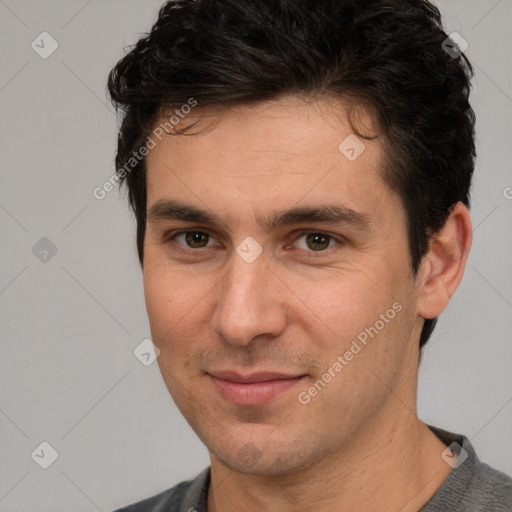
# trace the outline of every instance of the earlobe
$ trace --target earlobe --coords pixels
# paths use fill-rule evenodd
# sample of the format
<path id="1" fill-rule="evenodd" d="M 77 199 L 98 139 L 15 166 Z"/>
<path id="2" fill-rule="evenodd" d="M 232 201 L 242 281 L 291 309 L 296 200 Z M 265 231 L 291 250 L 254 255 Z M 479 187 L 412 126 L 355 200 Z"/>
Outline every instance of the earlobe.
<path id="1" fill-rule="evenodd" d="M 451 212 L 442 229 L 431 239 L 428 252 L 423 259 L 419 273 L 418 286 L 417 312 L 419 316 L 426 319 L 437 317 L 446 307 L 450 299 L 455 292 L 462 278 L 472 241 L 472 229 L 469 211 L 463 203 L 459 202 L 451 208 Z"/>

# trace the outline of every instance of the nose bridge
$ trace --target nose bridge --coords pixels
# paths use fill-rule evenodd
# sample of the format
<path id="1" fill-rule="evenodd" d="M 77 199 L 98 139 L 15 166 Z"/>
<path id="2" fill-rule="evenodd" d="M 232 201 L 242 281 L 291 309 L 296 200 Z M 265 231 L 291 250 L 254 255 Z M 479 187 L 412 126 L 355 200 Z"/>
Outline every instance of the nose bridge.
<path id="1" fill-rule="evenodd" d="M 261 279 L 264 272 L 264 264 L 262 260 L 249 263 L 243 260 L 238 254 L 234 254 L 231 262 L 229 271 L 223 284 L 223 296 L 226 302 L 234 301 L 238 301 L 247 305 L 252 299 L 256 299 L 257 294 L 262 292 L 258 287 L 258 283 Z"/>
<path id="2" fill-rule="evenodd" d="M 263 254 L 263 246 L 256 239 L 251 236 L 246 236 L 235 247 L 228 261 L 229 271 L 223 284 L 223 296 L 228 300 L 238 297 L 244 300 L 250 299 L 251 291 L 257 290 L 258 286 L 258 280 L 264 275 L 267 270 L 266 254 Z"/>
<path id="3" fill-rule="evenodd" d="M 268 272 L 264 259 L 261 255 L 256 259 L 252 261 L 247 261 L 237 253 L 234 253 L 231 258 L 229 271 L 222 285 L 222 295 L 220 301 L 225 308 L 224 314 L 228 317 L 241 321 L 244 319 L 249 320 L 251 315 L 258 314 L 263 306 L 264 296 L 263 284 L 265 272 Z"/>
<path id="4" fill-rule="evenodd" d="M 275 294 L 269 289 L 271 272 L 268 268 L 263 253 L 254 258 L 245 258 L 245 253 L 239 254 L 240 248 L 244 249 L 243 243 L 237 248 L 237 252 L 233 252 L 229 261 L 229 268 L 220 286 L 220 296 L 217 301 L 211 322 L 212 329 L 229 343 L 240 345 L 246 345 L 255 337 L 262 334 L 276 335 L 283 326 L 282 312 L 278 312 L 279 309 Z"/>

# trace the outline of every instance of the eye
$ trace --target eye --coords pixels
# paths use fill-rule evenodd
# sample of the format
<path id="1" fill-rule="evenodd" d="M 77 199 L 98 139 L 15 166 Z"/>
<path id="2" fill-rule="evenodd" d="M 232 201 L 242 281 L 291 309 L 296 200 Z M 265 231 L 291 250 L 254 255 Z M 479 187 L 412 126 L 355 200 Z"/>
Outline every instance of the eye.
<path id="1" fill-rule="evenodd" d="M 171 240 L 176 241 L 182 240 L 182 243 L 178 243 L 178 245 L 191 249 L 201 249 L 206 247 L 210 247 L 214 246 L 218 244 L 215 240 L 209 233 L 202 231 L 182 231 L 171 235 L 173 236 L 168 237 L 167 241 Z"/>
<path id="2" fill-rule="evenodd" d="M 294 242 L 298 247 L 299 249 L 311 252 L 324 252 L 336 245 L 343 243 L 343 239 L 323 232 L 313 231 L 309 231 L 305 232 L 301 232 Z M 297 242 L 304 238 L 302 244 Z"/>
<path id="3" fill-rule="evenodd" d="M 318 253 L 323 253 L 334 246 L 344 243 L 343 237 L 336 237 L 322 231 L 301 231 L 293 242 L 299 249 L 320 256 Z M 176 232 L 165 238 L 165 242 L 175 241 L 183 249 L 192 251 L 211 247 L 215 247 L 220 245 L 212 235 L 204 231 L 192 230 Z"/>

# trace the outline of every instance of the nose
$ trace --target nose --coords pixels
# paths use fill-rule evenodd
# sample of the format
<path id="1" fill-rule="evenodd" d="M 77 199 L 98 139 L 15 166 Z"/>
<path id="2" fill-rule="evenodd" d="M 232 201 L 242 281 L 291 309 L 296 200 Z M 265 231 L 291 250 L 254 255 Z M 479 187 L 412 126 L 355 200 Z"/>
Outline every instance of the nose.
<path id="1" fill-rule="evenodd" d="M 211 329 L 226 342 L 233 345 L 242 346 L 248 345 L 255 337 L 270 338 L 279 336 L 284 330 L 286 325 L 286 309 L 284 288 L 268 265 L 264 251 L 255 261 L 248 263 L 234 251 L 229 260 L 229 267 L 227 272 L 219 285 L 218 291 L 219 295 L 211 320 Z"/>

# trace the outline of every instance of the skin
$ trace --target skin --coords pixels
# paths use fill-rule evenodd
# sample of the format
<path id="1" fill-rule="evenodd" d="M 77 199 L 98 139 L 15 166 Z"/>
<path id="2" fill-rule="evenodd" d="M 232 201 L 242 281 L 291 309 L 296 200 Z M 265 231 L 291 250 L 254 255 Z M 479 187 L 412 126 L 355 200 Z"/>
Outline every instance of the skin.
<path id="1" fill-rule="evenodd" d="M 380 140 L 364 141 L 365 151 L 351 162 L 337 148 L 352 131 L 340 100 L 305 101 L 303 97 L 289 96 L 276 100 L 227 110 L 197 108 L 186 118 L 210 128 L 195 136 L 167 136 L 147 155 L 147 210 L 161 200 L 179 200 L 214 213 L 223 220 L 219 226 L 153 216 L 148 219 L 144 248 L 144 288 L 153 341 L 161 351 L 158 361 L 164 381 L 181 412 L 210 452 L 212 481 L 208 497 L 208 511 L 383 511 L 415 512 L 432 497 L 451 469 L 440 457 L 445 445 L 417 418 L 416 399 L 420 334 L 424 318 L 433 318 L 442 312 L 460 282 L 471 242 L 471 225 L 468 210 L 460 203 L 455 206 L 443 229 L 434 239 L 417 275 L 413 277 L 407 240 L 405 211 L 399 198 L 382 179 L 383 144 Z M 301 381 L 267 403 L 253 406 L 236 405 L 222 398 L 208 373 L 227 369 L 246 374 L 264 370 L 304 376 Z M 278 210 L 329 204 L 341 205 L 368 216 L 367 226 L 314 222 L 270 228 L 258 221 Z M 305 405 L 297 397 L 317 382 L 364 329 L 371 326 L 397 302 L 403 308 Z M 249 264 L 235 250 L 250 235 L 264 249 L 261 255 Z M 207 233 L 191 246 L 184 235 L 171 238 L 177 231 L 190 229 Z M 304 230 L 329 234 L 323 249 Z M 359 111 L 358 124 L 373 131 L 370 113 Z"/>

